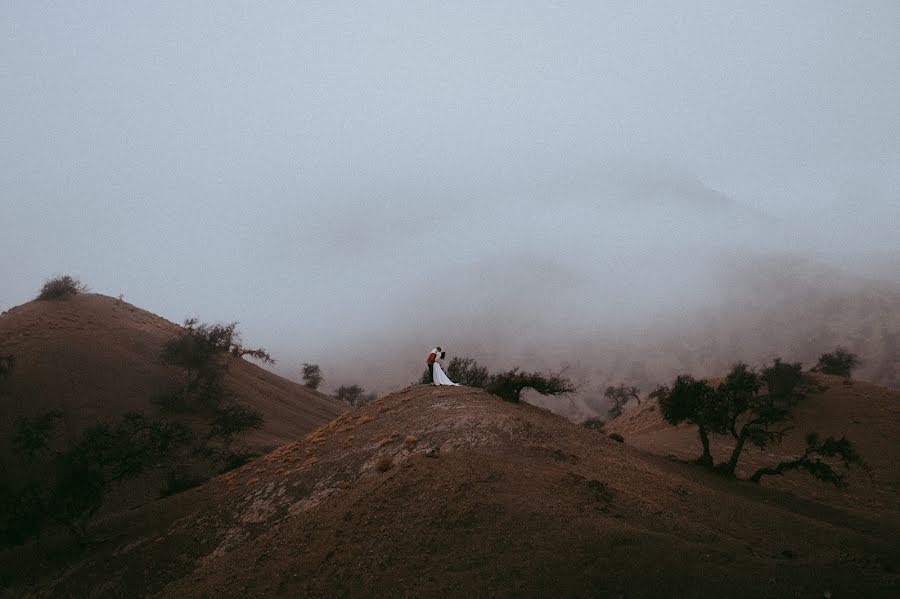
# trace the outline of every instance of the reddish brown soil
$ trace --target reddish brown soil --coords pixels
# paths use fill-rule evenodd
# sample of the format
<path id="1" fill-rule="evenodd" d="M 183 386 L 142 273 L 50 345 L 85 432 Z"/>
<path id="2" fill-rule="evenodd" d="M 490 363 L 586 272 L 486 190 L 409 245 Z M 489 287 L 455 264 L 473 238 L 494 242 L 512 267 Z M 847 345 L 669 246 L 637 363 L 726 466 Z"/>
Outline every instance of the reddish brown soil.
<path id="1" fill-rule="evenodd" d="M 870 468 L 851 468 L 848 478 L 849 488 L 842 490 L 818 483 L 807 475 L 796 473 L 763 479 L 763 485 L 840 505 L 844 508 L 865 513 L 876 512 L 900 522 L 900 452 L 897 445 L 900 435 L 900 391 L 829 375 L 813 375 L 824 390 L 813 394 L 799 404 L 789 424 L 792 429 L 781 444 L 761 450 L 749 446 L 739 463 L 738 475 L 746 478 L 759 467 L 772 465 L 800 454 L 805 446 L 805 438 L 808 432 L 817 432 L 822 436 L 847 437 Z M 696 427 L 691 425 L 671 426 L 664 421 L 655 402 L 648 402 L 629 411 L 606 425 L 605 432 L 622 434 L 626 443 L 651 453 L 688 460 L 698 457 L 702 451 Z M 717 461 L 726 461 L 734 446 L 731 437 L 712 437 L 712 455 Z"/>
<path id="2" fill-rule="evenodd" d="M 532 406 L 508 404 L 477 389 L 415 386 L 383 398 L 200 488 L 103 520 L 90 531 L 95 543 L 59 568 L 48 565 L 37 580 L 9 591 L 35 597 L 431 597 L 435 596 L 572 597 L 879 597 L 897 596 L 900 524 L 867 504 L 854 510 L 803 495 L 718 477 L 690 464 L 655 456 Z M 34 547 L 5 559 L 3 576 L 41 558 Z M 881 449 L 896 461 L 895 439 Z M 861 409 L 868 419 L 891 417 L 892 412 L 881 415 Z"/>
<path id="3" fill-rule="evenodd" d="M 0 387 L 0 440 L 7 438 L 15 419 L 21 416 L 34 416 L 59 408 L 65 415 L 63 426 L 70 435 L 99 420 L 113 419 L 131 410 L 154 411 L 153 399 L 178 387 L 184 373 L 161 363 L 160 354 L 164 343 L 179 333 L 179 326 L 151 313 L 114 298 L 95 294 L 85 294 L 59 300 L 30 302 L 12 309 L 0 316 L 0 354 L 13 354 L 16 360 L 13 376 Z M 280 377 L 244 360 L 230 359 L 224 386 L 238 401 L 259 411 L 264 419 L 263 428 L 246 436 L 244 440 L 256 451 L 266 451 L 297 438 L 339 415 L 344 408 L 331 398 Z"/>

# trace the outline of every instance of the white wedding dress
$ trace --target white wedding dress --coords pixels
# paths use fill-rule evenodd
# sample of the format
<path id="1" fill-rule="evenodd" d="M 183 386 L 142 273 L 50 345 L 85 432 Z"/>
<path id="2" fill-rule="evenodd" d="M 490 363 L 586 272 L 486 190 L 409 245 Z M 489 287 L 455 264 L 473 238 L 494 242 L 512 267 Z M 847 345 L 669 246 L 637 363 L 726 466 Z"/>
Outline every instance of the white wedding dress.
<path id="1" fill-rule="evenodd" d="M 438 360 L 433 363 L 433 385 L 448 385 L 459 386 L 459 384 L 452 381 L 444 372 Z"/>

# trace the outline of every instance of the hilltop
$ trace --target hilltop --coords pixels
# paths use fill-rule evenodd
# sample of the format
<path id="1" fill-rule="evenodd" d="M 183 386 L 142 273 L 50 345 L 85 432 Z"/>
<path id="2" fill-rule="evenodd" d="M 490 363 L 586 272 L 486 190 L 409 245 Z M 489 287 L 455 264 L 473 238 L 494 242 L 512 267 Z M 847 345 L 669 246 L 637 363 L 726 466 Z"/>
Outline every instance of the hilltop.
<path id="1" fill-rule="evenodd" d="M 45 301 L 35 300 L 11 309 L 0 316 L 0 354 L 13 354 L 16 360 L 13 374 L 0 389 L 0 408 L 5 416 L 0 423 L 0 439 L 6 439 L 16 418 L 33 417 L 55 409 L 63 410 L 65 432 L 70 435 L 97 421 L 113 419 L 131 410 L 155 411 L 154 399 L 178 386 L 185 375 L 160 360 L 163 345 L 182 330 L 179 325 L 118 299 L 98 294 L 80 294 L 69 298 Z M 259 412 L 263 418 L 262 428 L 245 434 L 244 440 L 254 451 L 265 452 L 302 435 L 339 415 L 344 408 L 332 398 L 285 379 L 242 359 L 230 358 L 223 386 L 239 402 Z"/>
<path id="2" fill-rule="evenodd" d="M 439 596 L 784 597 L 892 596 L 898 585 L 900 522 L 875 510 L 851 511 L 779 490 L 718 477 L 695 466 L 651 454 L 527 404 L 509 404 L 478 389 L 413 386 L 342 415 L 319 429 L 203 486 L 97 523 L 92 535 L 101 540 L 54 572 L 27 551 L 5 556 L 3 575 L 28 573 L 38 579 L 26 596 L 290 597 Z M 881 448 L 896 462 L 897 449 L 890 445 Z"/>

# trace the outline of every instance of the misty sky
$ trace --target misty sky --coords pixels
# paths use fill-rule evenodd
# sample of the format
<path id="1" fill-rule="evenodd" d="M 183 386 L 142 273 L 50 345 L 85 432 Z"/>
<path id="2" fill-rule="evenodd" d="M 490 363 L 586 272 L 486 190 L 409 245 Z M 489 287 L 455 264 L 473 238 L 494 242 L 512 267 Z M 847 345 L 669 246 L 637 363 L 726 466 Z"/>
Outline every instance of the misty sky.
<path id="1" fill-rule="evenodd" d="M 426 3 L 358 2 L 211 3 L 127 2 L 90 3 L 3 2 L 0 13 L 0 311 L 27 302 L 50 274 L 71 273 L 100 293 L 117 296 L 179 323 L 184 317 L 240 322 L 247 344 L 266 346 L 279 361 L 275 371 L 296 378 L 300 361 L 320 362 L 335 385 L 362 373 L 382 386 L 406 384 L 419 372 L 424 353 L 436 343 L 498 362 L 513 340 L 533 353 L 620 323 L 634 326 L 713 307 L 722 299 L 722 277 L 772 255 L 788 254 L 900 286 L 900 2 L 478 2 Z"/>

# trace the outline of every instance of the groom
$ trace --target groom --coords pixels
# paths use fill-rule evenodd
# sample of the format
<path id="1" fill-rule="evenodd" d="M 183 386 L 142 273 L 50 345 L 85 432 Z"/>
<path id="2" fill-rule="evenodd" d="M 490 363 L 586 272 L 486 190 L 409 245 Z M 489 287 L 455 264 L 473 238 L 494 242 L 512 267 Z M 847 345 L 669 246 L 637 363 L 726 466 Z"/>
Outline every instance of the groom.
<path id="1" fill-rule="evenodd" d="M 434 382 L 433 374 L 433 370 L 434 364 L 438 357 L 442 353 L 442 348 L 438 346 L 430 352 L 427 358 L 426 362 L 428 369 L 428 376 L 429 380 L 428 383 L 431 384 Z"/>

